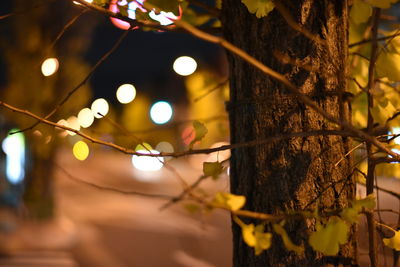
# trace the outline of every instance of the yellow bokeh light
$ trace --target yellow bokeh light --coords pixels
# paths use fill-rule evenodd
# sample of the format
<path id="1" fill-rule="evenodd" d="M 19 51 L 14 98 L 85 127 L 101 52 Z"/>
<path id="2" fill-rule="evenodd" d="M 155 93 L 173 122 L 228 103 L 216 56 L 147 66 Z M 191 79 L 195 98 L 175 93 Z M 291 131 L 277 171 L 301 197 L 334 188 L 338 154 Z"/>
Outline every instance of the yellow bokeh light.
<path id="1" fill-rule="evenodd" d="M 50 76 L 52 75 L 58 70 L 59 64 L 58 60 L 55 58 L 48 58 L 42 63 L 41 68 L 42 74 L 45 76 Z"/>
<path id="2" fill-rule="evenodd" d="M 136 95 L 136 91 L 135 87 L 131 84 L 122 84 L 117 90 L 116 94 L 117 98 L 120 103 L 125 104 L 129 103 L 135 99 Z"/>
<path id="3" fill-rule="evenodd" d="M 77 117 L 76 116 L 72 116 L 67 119 L 67 124 L 68 124 L 67 126 L 75 130 L 79 131 L 80 129 L 80 125 Z M 77 134 L 71 131 L 67 131 L 69 135 L 73 136 Z"/>
<path id="4" fill-rule="evenodd" d="M 95 118 L 101 118 L 107 114 L 109 110 L 109 106 L 108 102 L 104 99 L 102 98 L 98 98 L 100 99 L 97 99 L 92 103 L 91 108 L 93 114 Z"/>
<path id="5" fill-rule="evenodd" d="M 76 159 L 83 161 L 84 160 L 88 157 L 89 153 L 89 149 L 88 145 L 84 142 L 83 141 L 79 141 L 75 143 L 73 147 L 73 155 L 74 155 Z"/>
<path id="6" fill-rule="evenodd" d="M 94 116 L 91 109 L 87 108 L 83 108 L 78 114 L 78 120 L 80 125 L 84 128 L 90 127 L 94 121 Z"/>
<path id="7" fill-rule="evenodd" d="M 174 71 L 178 74 L 183 76 L 187 76 L 192 74 L 193 73 L 194 73 L 197 68 L 197 63 L 193 58 L 186 56 L 181 56 L 174 61 L 173 66 Z"/>

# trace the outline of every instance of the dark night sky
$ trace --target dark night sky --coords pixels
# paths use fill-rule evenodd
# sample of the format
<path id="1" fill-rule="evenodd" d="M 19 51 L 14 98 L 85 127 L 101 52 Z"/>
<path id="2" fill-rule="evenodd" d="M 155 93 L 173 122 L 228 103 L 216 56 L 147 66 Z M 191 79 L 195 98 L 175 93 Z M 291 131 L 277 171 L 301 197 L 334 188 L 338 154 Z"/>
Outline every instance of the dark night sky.
<path id="1" fill-rule="evenodd" d="M 182 96 L 183 90 L 183 78 L 176 74 L 172 69 L 173 62 L 177 57 L 185 55 L 194 57 L 199 64 L 198 68 L 203 68 L 218 65 L 223 55 L 222 50 L 215 45 L 201 40 L 184 33 L 146 32 L 135 30 L 130 33 L 120 46 L 95 73 L 91 81 L 93 87 L 96 91 L 96 96 L 108 96 L 112 97 L 118 85 L 125 82 L 130 82 L 134 84 L 138 90 L 144 90 L 156 97 L 167 99 L 175 96 Z M 97 27 L 93 36 L 91 48 L 86 58 L 93 64 L 114 44 L 123 31 L 112 25 L 108 19 L 104 19 L 101 24 Z"/>
<path id="2" fill-rule="evenodd" d="M 120 46 L 95 72 L 90 81 L 94 93 L 93 98 L 102 97 L 116 103 L 115 92 L 118 86 L 128 82 L 134 84 L 138 91 L 147 92 L 154 100 L 161 99 L 170 100 L 175 102 L 183 100 L 185 96 L 183 83 L 184 79 L 172 70 L 172 63 L 177 57 L 185 55 L 194 57 L 198 63 L 198 69 L 209 67 L 218 68 L 224 55 L 223 51 L 216 45 L 203 41 L 184 33 L 146 32 L 135 30 L 130 33 Z M 92 35 L 87 37 L 91 39 L 91 45 L 85 57 L 92 66 L 113 46 L 123 31 L 115 27 L 108 18 L 95 12 L 89 12 L 77 21 L 75 27 L 79 27 L 79 23 L 85 23 L 85 19 L 93 19 L 98 23 Z M 12 0 L 0 0 L 0 15 L 12 13 Z M 68 1 L 60 2 L 56 1 L 31 1 L 30 6 L 48 2 L 53 4 L 55 9 L 66 4 L 71 5 Z M 0 58 L 0 81 L 4 82 L 6 73 L 5 67 Z M 62 28 L 62 24 L 57 26 Z"/>

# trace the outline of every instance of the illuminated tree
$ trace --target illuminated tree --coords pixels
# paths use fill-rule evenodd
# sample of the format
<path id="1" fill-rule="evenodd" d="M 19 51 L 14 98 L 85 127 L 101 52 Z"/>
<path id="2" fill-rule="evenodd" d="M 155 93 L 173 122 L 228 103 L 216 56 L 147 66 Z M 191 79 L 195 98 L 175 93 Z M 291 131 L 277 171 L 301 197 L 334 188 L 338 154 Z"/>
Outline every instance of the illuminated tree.
<path id="1" fill-rule="evenodd" d="M 376 246 L 379 241 L 395 251 L 400 250 L 398 226 L 376 221 L 374 192 L 376 173 L 391 175 L 397 168 L 397 164 L 381 169 L 381 164 L 397 163 L 400 157 L 394 150 L 399 111 L 397 107 L 399 100 L 397 84 L 400 80 L 398 31 L 378 30 L 381 17 L 381 9 L 388 10 L 395 0 L 355 0 L 351 3 L 337 0 L 316 1 L 224 0 L 218 9 L 199 1 L 170 1 L 156 0 L 119 2 L 102 0 L 92 1 L 75 0 L 85 7 L 113 17 L 113 22 L 128 30 L 140 28 L 169 31 L 184 30 L 197 37 L 221 45 L 227 50 L 229 62 L 230 99 L 226 106 L 230 121 L 231 145 L 210 149 L 194 149 L 194 145 L 205 137 L 208 130 L 200 121 L 193 122 L 194 139 L 189 143 L 189 149 L 182 152 L 161 153 L 161 156 L 180 156 L 232 149 L 232 156 L 230 160 L 231 193 L 219 193 L 212 197 L 197 194 L 194 189 L 206 178 L 218 179 L 225 167 L 222 162 L 203 162 L 204 175 L 193 185 L 185 185 L 182 194 L 169 202 L 190 201 L 192 209 L 205 209 L 220 208 L 230 212 L 233 219 L 234 249 L 234 266 L 357 266 L 355 226 L 363 212 L 368 224 L 369 254 L 371 266 L 378 266 Z M 122 146 L 96 139 L 82 133 L 74 131 L 93 142 L 109 146 L 125 153 L 141 156 L 146 154 Z M 41 122 L 69 130 L 73 130 L 46 120 L 3 103 L 7 108 L 35 118 Z M 360 183 L 365 183 L 367 195 L 357 200 L 355 195 L 356 177 Z M 223 37 L 210 34 L 219 23 L 214 16 L 221 19 Z M 377 239 L 376 228 L 383 234 Z"/>

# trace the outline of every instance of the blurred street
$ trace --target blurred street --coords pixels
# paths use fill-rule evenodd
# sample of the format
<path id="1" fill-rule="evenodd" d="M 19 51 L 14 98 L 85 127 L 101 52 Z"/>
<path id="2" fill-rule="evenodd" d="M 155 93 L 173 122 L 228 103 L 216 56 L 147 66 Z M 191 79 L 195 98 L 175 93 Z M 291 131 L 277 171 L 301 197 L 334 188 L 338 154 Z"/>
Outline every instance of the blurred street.
<path id="1" fill-rule="evenodd" d="M 197 266 L 201 267 L 222 266 L 230 266 L 231 241 L 229 215 L 218 211 L 202 215 L 192 215 L 179 203 L 163 211 L 158 210 L 168 200 L 117 193 L 98 189 L 73 180 L 71 176 L 100 186 L 109 187 L 125 191 L 134 191 L 153 194 L 165 194 L 177 197 L 181 191 L 181 187 L 174 174 L 164 168 L 160 171 L 145 173 L 135 170 L 132 165 L 130 156 L 110 151 L 96 151 L 85 162 L 78 162 L 69 152 L 59 153 L 58 163 L 60 167 L 56 172 L 56 192 L 59 216 L 71 221 L 77 235 L 77 242 L 72 251 L 80 266 L 122 266 Z M 193 182 L 200 175 L 200 171 L 195 171 L 183 160 L 173 160 L 170 164 L 189 182 Z M 228 189 L 227 177 L 221 177 L 221 182 L 208 181 L 204 182 L 205 188 L 209 188 L 211 192 Z"/>
<path id="2" fill-rule="evenodd" d="M 192 267 L 231 266 L 231 247 L 230 218 L 228 214 L 220 211 L 213 211 L 208 214 L 190 214 L 179 202 L 162 211 L 158 209 L 169 200 L 131 195 L 100 189 L 76 180 L 82 180 L 103 187 L 109 187 L 119 190 L 176 196 L 180 194 L 181 187 L 175 176 L 165 169 L 151 173 L 145 173 L 135 170 L 132 165 L 130 156 L 110 151 L 96 151 L 84 162 L 77 161 L 69 150 L 64 150 L 58 155 L 55 173 L 55 193 L 57 205 L 57 217 L 55 229 L 39 231 L 31 226 L 20 237 L 28 251 L 37 245 L 42 251 L 47 248 L 51 249 L 59 247 L 62 251 L 71 251 L 70 257 L 76 261 L 76 265 L 45 265 L 49 266 L 74 266 L 119 267 L 128 266 L 149 267 L 153 266 Z M 173 160 L 170 164 L 189 182 L 196 180 L 200 173 L 189 166 L 185 159 Z M 206 188 L 210 193 L 228 189 L 227 177 L 221 177 L 220 181 L 205 181 L 201 188 Z"/>

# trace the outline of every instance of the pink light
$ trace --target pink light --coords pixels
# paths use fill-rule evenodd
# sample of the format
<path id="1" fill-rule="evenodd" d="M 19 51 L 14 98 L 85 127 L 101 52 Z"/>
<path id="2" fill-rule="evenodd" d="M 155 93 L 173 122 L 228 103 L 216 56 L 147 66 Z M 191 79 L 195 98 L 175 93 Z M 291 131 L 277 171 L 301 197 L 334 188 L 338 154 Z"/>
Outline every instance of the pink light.
<path id="1" fill-rule="evenodd" d="M 139 3 L 135 1 L 129 3 L 128 10 L 128 17 L 132 19 L 136 19 L 135 13 L 136 8 L 140 8 L 142 12 L 146 12 L 146 10 L 139 5 L 145 1 L 145 0 L 139 1 L 141 0 L 137 0 Z M 126 0 L 122 0 L 118 2 L 118 0 L 112 0 L 109 6 L 109 10 L 115 13 L 119 13 L 120 11 L 119 12 L 118 3 L 120 6 L 124 6 L 128 4 Z M 119 19 L 114 18 L 110 18 L 112 23 L 117 27 L 123 30 L 128 30 L 130 27 L 130 23 L 127 22 Z M 136 26 L 134 29 L 137 28 Z"/>
<path id="2" fill-rule="evenodd" d="M 147 0 L 138 0 L 130 2 L 129 3 L 125 0 L 112 0 L 109 6 L 109 10 L 115 13 L 120 13 L 119 6 L 123 6 L 128 5 L 127 13 L 128 11 L 128 17 L 132 19 L 136 19 L 136 14 L 135 14 L 137 7 L 143 12 L 147 12 L 147 10 L 143 8 L 142 4 Z M 182 10 L 180 6 L 178 6 L 179 13 L 178 17 L 171 13 L 166 13 L 162 11 L 160 14 L 155 14 L 154 11 L 151 11 L 150 16 L 151 17 L 162 25 L 167 25 L 172 24 L 174 20 L 179 20 L 182 15 Z M 130 27 L 130 23 L 116 18 L 110 18 L 112 23 L 117 27 L 123 30 L 128 30 Z M 137 26 L 132 29 L 138 28 Z"/>

